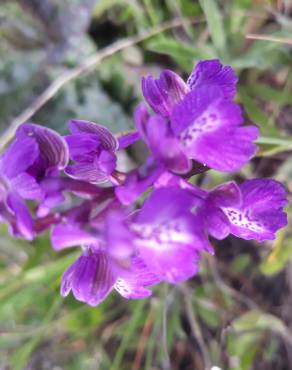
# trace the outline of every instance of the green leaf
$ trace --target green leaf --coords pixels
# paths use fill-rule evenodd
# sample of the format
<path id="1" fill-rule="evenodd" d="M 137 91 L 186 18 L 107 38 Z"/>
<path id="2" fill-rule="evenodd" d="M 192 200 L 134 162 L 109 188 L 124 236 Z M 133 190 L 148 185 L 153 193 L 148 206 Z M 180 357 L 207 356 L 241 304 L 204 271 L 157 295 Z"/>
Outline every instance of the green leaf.
<path id="1" fill-rule="evenodd" d="M 264 260 L 260 266 L 261 272 L 266 275 L 272 275 L 277 273 L 281 271 L 285 267 L 287 263 L 292 257 L 292 237 L 286 239 L 287 232 L 287 228 L 280 231 L 278 236 L 273 245 L 273 249 Z"/>
<path id="2" fill-rule="evenodd" d="M 226 49 L 226 37 L 224 27 L 223 19 L 218 5 L 216 0 L 200 0 L 200 3 L 205 14 L 209 31 L 213 42 L 218 52 L 220 52 L 222 57 Z"/>
<path id="3" fill-rule="evenodd" d="M 277 317 L 273 315 L 262 312 L 258 310 L 250 310 L 238 318 L 234 322 L 233 320 L 232 326 L 234 330 L 239 332 L 252 331 L 263 331 L 267 330 L 276 333 L 280 334 L 285 335 L 287 329 L 285 325 L 282 320 Z"/>
<path id="4" fill-rule="evenodd" d="M 216 54 L 210 46 L 206 45 L 203 47 L 199 48 L 180 42 L 179 42 L 172 38 L 163 36 L 150 40 L 146 45 L 147 49 L 154 52 L 171 56 L 186 72 L 190 72 L 193 65 L 195 59 L 210 59 L 215 58 Z"/>
<path id="5" fill-rule="evenodd" d="M 243 104 L 246 111 L 251 120 L 257 125 L 258 125 L 260 129 L 262 134 L 270 136 L 272 135 L 276 135 L 277 134 L 277 130 L 270 118 L 262 109 L 260 109 L 254 100 L 248 93 L 245 88 L 240 87 L 242 88 L 239 89 L 239 94 L 240 100 Z"/>

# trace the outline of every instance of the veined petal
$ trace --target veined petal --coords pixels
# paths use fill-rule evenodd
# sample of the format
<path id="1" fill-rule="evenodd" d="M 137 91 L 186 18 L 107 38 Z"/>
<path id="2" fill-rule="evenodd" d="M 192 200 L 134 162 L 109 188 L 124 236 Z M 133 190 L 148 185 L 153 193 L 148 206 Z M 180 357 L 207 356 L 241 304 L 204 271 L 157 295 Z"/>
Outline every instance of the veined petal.
<path id="1" fill-rule="evenodd" d="M 236 93 L 236 86 L 238 78 L 233 70 L 230 66 L 226 66 L 222 65 L 218 59 L 210 60 L 200 61 L 195 67 L 188 79 L 187 84 L 190 89 L 193 90 L 202 86 L 217 86 L 223 91 L 224 97 L 229 98 L 233 98 Z"/>
<path id="2" fill-rule="evenodd" d="M 97 184 L 102 183 L 103 183 L 109 180 L 109 175 L 105 173 L 97 166 L 96 165 L 95 161 L 93 162 L 79 162 L 75 164 L 67 166 L 65 170 L 65 173 L 69 176 L 75 179 L 86 181 Z"/>
<path id="3" fill-rule="evenodd" d="M 35 124 L 31 124 L 27 123 L 20 126 L 17 131 L 16 134 L 18 138 L 24 137 L 33 138 L 38 142 L 42 165 L 46 169 L 57 167 L 60 171 L 66 166 L 69 160 L 69 152 L 67 144 L 63 137 L 53 130 Z"/>
<path id="4" fill-rule="evenodd" d="M 143 286 L 137 284 L 133 281 L 126 280 L 121 278 L 118 278 L 114 285 L 114 289 L 121 295 L 125 298 L 130 299 L 142 299 L 151 296 L 152 292 L 148 289 Z"/>
<path id="5" fill-rule="evenodd" d="M 69 148 L 70 158 L 75 161 L 84 161 L 84 159 L 88 156 L 90 159 L 92 156 L 92 152 L 96 150 L 99 146 L 100 144 L 100 140 L 98 136 L 99 135 L 94 134 L 80 133 L 76 133 L 78 134 L 74 134 L 66 136 L 65 139 L 67 143 Z"/>
<path id="6" fill-rule="evenodd" d="M 116 281 L 116 277 L 112 273 L 109 260 L 105 253 L 97 251 L 87 255 L 83 255 L 64 273 L 62 280 L 61 292 L 63 295 L 67 295 L 71 289 L 74 296 L 77 300 L 84 302 L 92 306 L 95 306 L 102 302 L 108 295 L 111 291 Z"/>
<path id="7" fill-rule="evenodd" d="M 69 123 L 69 128 L 71 133 L 74 134 L 80 134 L 84 133 L 97 135 L 104 149 L 111 151 L 116 151 L 118 148 L 118 141 L 107 128 L 103 126 L 89 121 L 81 120 L 71 120 Z"/>
<path id="8" fill-rule="evenodd" d="M 145 99 L 155 112 L 162 115 L 166 117 L 170 116 L 173 108 L 177 103 L 183 99 L 185 95 L 189 92 L 189 88 L 181 78 L 175 73 L 169 70 L 164 70 L 160 75 L 159 79 L 155 79 L 151 76 L 142 79 L 142 91 Z"/>
<path id="9" fill-rule="evenodd" d="M 142 258 L 134 255 L 131 259 L 131 264 L 129 268 L 122 273 L 120 273 L 119 277 L 116 282 L 114 287 L 123 297 L 128 298 L 137 299 L 149 297 L 153 293 L 148 289 L 144 287 L 152 285 L 159 283 L 161 279 L 149 269 L 142 259 Z"/>
<path id="10" fill-rule="evenodd" d="M 37 142 L 32 138 L 16 138 L 12 143 L 7 149 L 1 157 L 0 162 L 1 172 L 7 177 L 11 179 L 12 178 L 27 170 L 28 167 L 31 166 L 36 159 L 39 153 L 39 148 Z"/>

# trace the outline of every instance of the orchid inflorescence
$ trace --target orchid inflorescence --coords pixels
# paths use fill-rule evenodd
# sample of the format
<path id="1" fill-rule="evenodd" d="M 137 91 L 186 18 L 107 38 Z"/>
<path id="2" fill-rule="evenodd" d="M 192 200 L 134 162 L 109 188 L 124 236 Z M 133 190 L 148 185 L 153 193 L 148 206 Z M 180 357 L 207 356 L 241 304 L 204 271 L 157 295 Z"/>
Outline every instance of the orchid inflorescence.
<path id="1" fill-rule="evenodd" d="M 261 241 L 274 239 L 276 231 L 287 224 L 287 215 L 282 211 L 287 202 L 285 189 L 280 183 L 271 179 L 259 179 L 247 180 L 239 185 L 232 180 L 208 191 L 202 189 L 188 181 L 192 176 L 211 169 L 224 172 L 238 171 L 256 152 L 255 142 L 259 133 L 256 126 L 244 126 L 240 106 L 233 100 L 236 93 L 237 77 L 230 66 L 223 66 L 217 59 L 198 62 L 186 83 L 171 70 L 164 70 L 157 80 L 151 76 L 142 79 L 142 90 L 145 99 L 152 109 L 152 114 L 143 103 L 136 108 L 134 116 L 136 130 L 116 137 L 105 126 L 82 120 L 70 120 L 69 125 L 70 134 L 63 137 L 53 130 L 35 124 L 25 123 L 18 128 L 15 139 L 0 158 L 0 221 L 7 223 L 12 235 L 30 240 L 46 230 L 50 230 L 52 246 L 56 250 L 77 246 L 81 246 L 82 254 L 64 273 L 61 284 L 61 295 L 66 296 L 71 290 L 76 299 L 93 306 L 97 305 L 114 289 L 127 298 L 143 298 L 152 295 L 149 287 L 163 281 L 174 284 L 187 280 L 197 273 L 202 253 L 215 253 L 208 236 L 221 240 L 232 234 L 240 238 Z M 139 140 L 144 140 L 150 153 L 145 163 L 128 173 L 122 172 L 117 168 L 117 152 L 125 149 Z"/>

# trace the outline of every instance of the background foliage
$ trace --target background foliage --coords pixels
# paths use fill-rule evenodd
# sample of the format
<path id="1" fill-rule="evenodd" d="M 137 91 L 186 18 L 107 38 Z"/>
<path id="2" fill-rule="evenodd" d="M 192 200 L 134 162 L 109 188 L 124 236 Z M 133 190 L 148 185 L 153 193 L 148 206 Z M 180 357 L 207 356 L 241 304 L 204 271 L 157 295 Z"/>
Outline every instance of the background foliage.
<path id="1" fill-rule="evenodd" d="M 218 58 L 235 68 L 240 77 L 237 100 L 244 105 L 247 119 L 260 127 L 262 136 L 258 141 L 260 149 L 256 158 L 235 175 L 223 174 L 212 171 L 193 179 L 208 188 L 227 180 L 271 176 L 285 183 L 291 200 L 292 182 L 292 70 L 292 3 L 288 1 L 216 0 L 62 0 L 0 0 L 0 97 L 0 129 L 2 134 L 20 113 L 31 104 L 55 79 L 86 60 L 97 51 L 117 40 L 159 28 L 163 22 L 177 18 L 181 26 L 162 32 L 105 59 L 90 72 L 70 81 L 32 117 L 32 121 L 51 127 L 62 133 L 66 132 L 66 120 L 76 117 L 102 123 L 115 132 L 129 129 L 133 125 L 131 115 L 136 103 L 141 99 L 140 76 L 150 73 L 157 75 L 162 68 L 172 68 L 186 77 L 198 59 Z M 152 299 L 139 301 L 126 301 L 114 294 L 97 308 L 90 308 L 70 298 L 62 299 L 59 295 L 60 275 L 76 256 L 77 251 L 53 252 L 47 235 L 31 243 L 11 239 L 2 226 L 0 239 L 0 369 L 139 370 L 171 369 L 176 370 L 226 369 L 235 370 L 292 370 L 292 231 L 289 227 L 281 231 L 273 243 L 259 244 L 230 237 L 216 244 L 216 256 L 204 259 L 200 275 L 181 286 L 162 286 L 155 288 Z M 142 159 L 141 149 L 138 145 L 121 158 L 122 166 Z M 250 34 L 259 34 L 266 39 L 251 38 Z M 291 220 L 292 209 L 289 205 L 288 212 Z"/>

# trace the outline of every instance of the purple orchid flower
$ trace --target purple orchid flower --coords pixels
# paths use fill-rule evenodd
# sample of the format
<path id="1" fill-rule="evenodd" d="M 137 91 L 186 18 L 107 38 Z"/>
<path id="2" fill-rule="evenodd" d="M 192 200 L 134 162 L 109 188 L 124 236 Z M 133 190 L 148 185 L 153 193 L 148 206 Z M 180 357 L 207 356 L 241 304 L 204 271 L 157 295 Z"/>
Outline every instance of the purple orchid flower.
<path id="1" fill-rule="evenodd" d="M 2 207 L 4 218 L 9 222 L 12 228 L 12 233 L 23 237 L 30 240 L 33 239 L 34 234 L 32 217 L 24 201 L 25 200 L 34 200 L 39 202 L 43 201 L 45 194 L 39 183 L 43 177 L 49 176 L 52 172 L 64 168 L 68 161 L 68 152 L 66 144 L 62 138 L 52 130 L 33 124 L 22 124 L 16 132 L 16 138 L 10 146 L 2 156 L 0 161 L 1 183 L 1 200 L 6 207 Z"/>
<path id="2" fill-rule="evenodd" d="M 211 168 L 225 172 L 235 171 L 242 167 L 256 152 L 256 145 L 252 143 L 258 137 L 259 131 L 257 127 L 253 126 L 242 126 L 243 120 L 240 107 L 232 101 L 226 100 L 220 89 L 212 86 L 203 86 L 190 92 L 181 103 L 175 106 L 171 118 L 171 128 L 176 138 L 178 138 L 182 149 L 186 156 L 206 165 Z"/>
<path id="3" fill-rule="evenodd" d="M 213 169 L 225 172 L 235 171 L 242 167 L 256 152 L 256 145 L 252 142 L 258 138 L 258 129 L 254 126 L 242 126 L 243 120 L 240 107 L 230 100 L 235 96 L 237 79 L 231 67 L 222 65 L 217 59 L 198 63 L 188 80 L 186 84 L 175 75 L 169 73 L 169 71 L 162 72 L 160 79 L 156 81 L 151 77 L 142 80 L 142 89 L 146 100 L 153 109 L 159 115 L 151 117 L 142 111 L 141 107 L 136 115 L 138 119 L 136 125 L 140 133 L 154 155 L 167 165 L 168 169 L 176 173 L 187 173 L 191 166 L 191 158 Z M 166 74 L 171 81 L 167 90 L 165 82 Z M 177 94 L 177 90 L 185 93 Z M 150 95 L 153 88 L 154 93 Z M 181 86 L 185 84 L 185 89 Z"/>
<path id="4" fill-rule="evenodd" d="M 112 179 L 112 174 L 116 167 L 116 152 L 118 149 L 118 140 L 110 133 L 108 129 L 100 125 L 91 122 L 79 120 L 73 120 L 69 122 L 69 127 L 71 134 L 65 137 L 66 141 L 69 147 L 70 155 L 70 159 L 76 163 L 68 166 L 65 169 L 66 174 L 73 178 L 98 184 L 103 183 Z"/>
<path id="5" fill-rule="evenodd" d="M 130 227 L 135 234 L 134 243 L 138 250 L 141 257 L 150 270 L 160 277 L 161 279 L 170 283 L 178 283 L 187 279 L 195 275 L 198 271 L 201 252 L 205 251 L 209 253 L 213 253 L 213 249 L 208 240 L 201 223 L 200 218 L 191 213 L 191 209 L 195 204 L 196 200 L 189 192 L 180 189 L 168 188 L 155 190 L 147 199 L 138 213 Z"/>
<path id="6" fill-rule="evenodd" d="M 71 290 L 75 298 L 88 304 L 94 306 L 100 303 L 114 289 L 120 293 L 124 298 L 143 298 L 151 296 L 151 291 L 146 287 L 156 284 L 160 281 L 158 277 L 148 269 L 146 265 L 140 257 L 136 254 L 132 241 L 132 234 L 124 220 L 125 214 L 120 211 L 108 211 L 101 225 L 95 225 L 94 232 L 82 229 L 80 221 L 70 224 L 60 224 L 55 227 L 52 232 L 52 243 L 54 248 L 58 250 L 76 245 L 82 245 L 83 253 L 72 266 L 69 267 L 62 277 L 61 294 L 66 297 Z"/>
<path id="7" fill-rule="evenodd" d="M 69 159 L 69 154 L 68 147 L 63 137 L 53 130 L 34 124 L 27 123 L 20 126 L 16 133 L 16 137 L 21 140 L 26 138 L 35 140 L 39 148 L 37 157 L 35 159 L 26 170 L 26 174 L 30 176 L 38 185 L 41 189 L 42 193 L 42 198 L 38 205 L 37 214 L 39 216 L 45 216 L 50 210 L 50 209 L 62 203 L 64 200 L 62 193 L 58 191 L 48 191 L 43 186 L 43 182 L 49 180 L 59 181 L 60 177 L 60 172 L 67 166 Z"/>
<path id="8" fill-rule="evenodd" d="M 182 101 L 189 92 L 203 86 L 220 88 L 224 97 L 231 99 L 236 95 L 236 86 L 238 79 L 233 69 L 229 66 L 223 66 L 218 59 L 210 60 L 200 61 L 195 67 L 188 79 L 186 83 L 177 74 L 170 70 L 166 70 L 162 72 L 159 79 L 155 79 L 151 76 L 142 79 L 142 91 L 145 99 L 153 110 L 156 113 L 165 117 L 170 117 L 174 107 L 181 101 Z"/>
<path id="9" fill-rule="evenodd" d="M 120 185 L 115 188 L 115 194 L 122 204 L 127 205 L 131 204 L 137 200 L 143 193 L 149 189 L 165 170 L 164 166 L 162 166 L 158 163 L 154 161 L 153 157 L 149 157 L 145 163 L 141 166 L 133 170 L 128 173 L 124 182 Z"/>
<path id="10" fill-rule="evenodd" d="M 203 222 L 205 229 L 215 238 L 221 240 L 231 234 L 244 239 L 254 239 L 258 241 L 271 240 L 275 239 L 277 231 L 287 225 L 287 214 L 283 211 L 283 207 L 287 204 L 287 192 L 281 183 L 271 179 L 260 179 L 246 180 L 239 186 L 233 181 L 222 184 L 208 192 L 201 189 L 176 176 L 169 173 L 160 177 L 155 184 L 155 188 L 168 187 L 181 188 L 189 191 L 197 199 L 196 212 Z"/>

